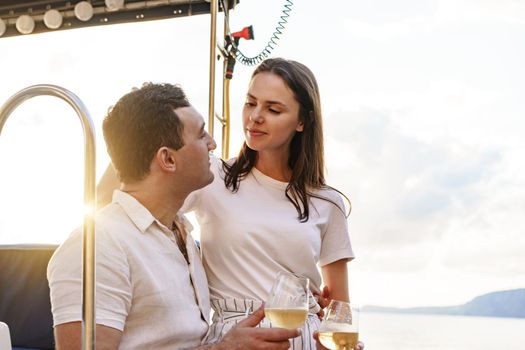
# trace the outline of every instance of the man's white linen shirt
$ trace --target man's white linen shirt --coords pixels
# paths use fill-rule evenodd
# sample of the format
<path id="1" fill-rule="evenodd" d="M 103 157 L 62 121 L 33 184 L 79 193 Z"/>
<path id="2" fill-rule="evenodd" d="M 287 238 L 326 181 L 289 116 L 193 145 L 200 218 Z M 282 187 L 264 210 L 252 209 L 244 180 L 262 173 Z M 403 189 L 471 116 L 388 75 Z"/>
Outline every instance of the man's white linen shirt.
<path id="1" fill-rule="evenodd" d="M 181 349 L 200 345 L 207 331 L 210 310 L 208 286 L 198 249 L 190 234 L 185 242 L 189 260 L 189 265 L 178 248 L 174 233 L 162 224 L 139 202 L 129 194 L 116 190 L 111 203 L 96 214 L 96 323 L 117 329 L 123 332 L 119 349 Z M 81 321 L 81 252 L 82 234 L 79 228 L 57 249 L 48 266 L 48 270 L 54 326 L 68 322 Z M 184 218 L 180 217 L 185 227 L 191 226 Z"/>

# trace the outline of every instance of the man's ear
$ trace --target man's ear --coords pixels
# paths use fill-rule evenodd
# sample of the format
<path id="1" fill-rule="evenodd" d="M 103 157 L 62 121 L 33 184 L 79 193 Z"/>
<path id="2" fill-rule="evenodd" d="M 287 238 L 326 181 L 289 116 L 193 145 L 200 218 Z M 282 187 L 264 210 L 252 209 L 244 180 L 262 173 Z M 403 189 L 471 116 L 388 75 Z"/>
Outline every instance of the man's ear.
<path id="1" fill-rule="evenodd" d="M 158 165 L 161 170 L 166 171 L 172 172 L 176 170 L 175 150 L 165 146 L 158 149 L 155 158 Z"/>

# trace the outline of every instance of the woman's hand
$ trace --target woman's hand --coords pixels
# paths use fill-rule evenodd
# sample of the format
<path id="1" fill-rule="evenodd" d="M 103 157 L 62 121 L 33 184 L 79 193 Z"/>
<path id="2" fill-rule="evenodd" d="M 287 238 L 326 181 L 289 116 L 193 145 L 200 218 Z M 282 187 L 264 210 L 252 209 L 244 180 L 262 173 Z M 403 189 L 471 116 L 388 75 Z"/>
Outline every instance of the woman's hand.
<path id="1" fill-rule="evenodd" d="M 323 319 L 324 315 L 324 310 L 329 304 L 331 300 L 330 295 L 329 288 L 325 285 L 321 293 L 314 292 L 313 294 L 317 301 L 321 309 L 317 314 L 320 319 Z"/>

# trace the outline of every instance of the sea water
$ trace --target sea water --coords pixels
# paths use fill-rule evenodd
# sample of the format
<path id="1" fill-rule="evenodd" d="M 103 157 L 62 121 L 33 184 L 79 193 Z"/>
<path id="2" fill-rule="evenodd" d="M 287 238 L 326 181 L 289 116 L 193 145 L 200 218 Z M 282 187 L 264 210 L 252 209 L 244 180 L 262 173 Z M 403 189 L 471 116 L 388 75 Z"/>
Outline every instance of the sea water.
<path id="1" fill-rule="evenodd" d="M 359 339 L 365 343 L 365 350 L 493 350 L 497 349 L 512 350 L 525 350 L 525 319 L 434 315 L 385 314 L 381 313 L 361 312 L 360 319 Z"/>

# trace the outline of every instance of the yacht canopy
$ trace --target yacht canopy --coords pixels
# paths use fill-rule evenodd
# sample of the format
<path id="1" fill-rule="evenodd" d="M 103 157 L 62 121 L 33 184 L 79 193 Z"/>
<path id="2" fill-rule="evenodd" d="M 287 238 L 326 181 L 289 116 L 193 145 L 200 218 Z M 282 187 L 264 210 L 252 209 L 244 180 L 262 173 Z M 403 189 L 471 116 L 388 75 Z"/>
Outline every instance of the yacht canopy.
<path id="1" fill-rule="evenodd" d="M 210 13 L 210 2 L 205 0 L 99 0 L 83 1 L 35 0 L 31 1 L 25 0 L 2 0 L 0 4 L 0 38 L 84 27 L 132 22 L 136 22 L 188 16 L 200 14 Z M 240 0 L 228 0 L 229 9 Z"/>

